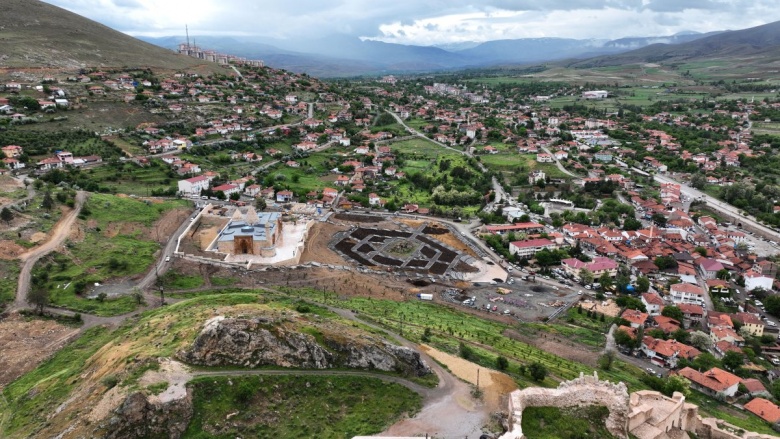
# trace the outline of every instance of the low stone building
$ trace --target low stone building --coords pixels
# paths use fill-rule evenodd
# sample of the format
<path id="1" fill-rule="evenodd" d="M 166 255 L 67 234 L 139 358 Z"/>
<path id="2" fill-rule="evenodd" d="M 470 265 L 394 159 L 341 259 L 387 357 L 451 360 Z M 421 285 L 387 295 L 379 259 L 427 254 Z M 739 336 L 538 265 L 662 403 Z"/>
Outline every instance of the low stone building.
<path id="1" fill-rule="evenodd" d="M 251 205 L 244 214 L 238 208 L 231 219 L 220 232 L 216 241 L 215 250 L 221 253 L 232 254 L 248 254 L 266 257 L 273 257 L 276 253 L 276 247 L 282 244 L 282 232 L 283 226 L 280 212 L 262 212 L 258 214 Z"/>

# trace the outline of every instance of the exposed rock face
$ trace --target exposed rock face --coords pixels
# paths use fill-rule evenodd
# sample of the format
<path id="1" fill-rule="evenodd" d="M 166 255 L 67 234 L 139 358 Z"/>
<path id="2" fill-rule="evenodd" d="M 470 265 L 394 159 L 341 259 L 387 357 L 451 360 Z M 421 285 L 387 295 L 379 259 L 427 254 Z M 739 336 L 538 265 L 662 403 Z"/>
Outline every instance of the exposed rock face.
<path id="1" fill-rule="evenodd" d="M 397 346 L 353 328 L 333 322 L 323 323 L 308 321 L 302 326 L 292 318 L 263 316 L 251 318 L 233 318 L 217 317 L 208 321 L 190 349 L 177 354 L 183 361 L 193 364 L 210 366 L 235 365 L 250 367 L 269 365 L 294 368 L 321 369 L 345 367 L 369 370 L 393 371 L 419 376 L 430 373 L 430 369 L 415 351 L 408 348 Z"/>
<path id="2" fill-rule="evenodd" d="M 186 430 L 193 413 L 191 394 L 186 397 L 165 403 L 154 403 L 141 393 L 136 392 L 127 396 L 123 402 L 100 427 L 104 432 L 103 437 L 107 439 L 119 439 L 157 437 L 165 437 L 175 439 L 180 438 Z"/>

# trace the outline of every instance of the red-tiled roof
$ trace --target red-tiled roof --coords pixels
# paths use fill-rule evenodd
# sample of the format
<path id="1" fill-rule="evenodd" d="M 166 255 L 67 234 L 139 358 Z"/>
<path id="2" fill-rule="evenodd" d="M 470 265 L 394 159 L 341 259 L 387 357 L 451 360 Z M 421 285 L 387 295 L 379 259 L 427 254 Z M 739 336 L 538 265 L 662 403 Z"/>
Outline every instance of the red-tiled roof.
<path id="1" fill-rule="evenodd" d="M 780 420 L 780 407 L 763 398 L 755 398 L 743 406 L 744 408 L 770 423 L 774 423 Z"/>
<path id="2" fill-rule="evenodd" d="M 697 371 L 689 367 L 686 367 L 678 372 L 678 374 L 701 386 L 716 392 L 720 392 L 725 390 L 740 382 L 740 378 L 728 372 L 718 368 L 713 368 L 703 373 Z"/>

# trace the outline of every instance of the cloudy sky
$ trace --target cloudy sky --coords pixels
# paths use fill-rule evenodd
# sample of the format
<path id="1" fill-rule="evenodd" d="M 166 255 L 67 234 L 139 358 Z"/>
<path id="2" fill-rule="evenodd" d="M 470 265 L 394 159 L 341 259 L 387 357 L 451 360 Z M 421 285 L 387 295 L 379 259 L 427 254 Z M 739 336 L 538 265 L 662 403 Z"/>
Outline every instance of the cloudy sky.
<path id="1" fill-rule="evenodd" d="M 257 36 L 272 39 L 307 39 L 338 33 L 402 44 L 430 45 L 501 39 L 550 37 L 612 39 L 630 36 L 652 36 L 669 35 L 683 31 L 705 32 L 728 29 L 741 29 L 780 20 L 780 11 L 775 0 L 443 0 L 290 0 L 286 1 L 254 0 L 44 0 L 129 34 L 137 36 L 157 36 L 182 35 L 186 23 L 192 35 L 214 35 Z"/>

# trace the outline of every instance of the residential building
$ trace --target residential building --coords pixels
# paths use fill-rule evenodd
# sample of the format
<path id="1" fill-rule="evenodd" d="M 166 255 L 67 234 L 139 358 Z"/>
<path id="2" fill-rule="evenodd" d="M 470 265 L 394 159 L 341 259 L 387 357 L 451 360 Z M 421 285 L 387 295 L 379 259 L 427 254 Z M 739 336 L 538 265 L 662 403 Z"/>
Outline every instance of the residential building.
<path id="1" fill-rule="evenodd" d="M 714 279 L 717 277 L 717 273 L 725 268 L 720 262 L 714 259 L 708 258 L 701 258 L 698 265 L 699 272 L 704 279 Z"/>
<path id="2" fill-rule="evenodd" d="M 685 283 L 679 283 L 671 286 L 670 289 L 670 299 L 676 304 L 689 303 L 687 304 L 704 305 L 704 291 L 696 285 Z"/>
<path id="3" fill-rule="evenodd" d="M 232 194 L 240 192 L 240 187 L 235 184 L 224 184 L 212 188 L 213 193 L 222 192 L 226 197 L 230 197 Z"/>
<path id="4" fill-rule="evenodd" d="M 212 178 L 205 176 L 198 176 L 183 180 L 178 181 L 178 190 L 180 194 L 187 196 L 199 196 L 202 190 L 208 189 Z"/>
<path id="5" fill-rule="evenodd" d="M 648 318 L 648 314 L 637 310 L 631 309 L 627 309 L 622 313 L 621 318 L 629 322 L 632 328 L 637 328 L 644 327 L 646 322 Z"/>
<path id="6" fill-rule="evenodd" d="M 755 398 L 746 404 L 744 404 L 744 408 L 759 417 L 772 424 L 780 421 L 780 407 L 768 400 L 763 398 Z"/>
<path id="7" fill-rule="evenodd" d="M 669 340 L 657 339 L 650 336 L 645 336 L 642 340 L 641 349 L 645 355 L 649 358 L 651 362 L 660 366 L 665 367 L 672 368 L 676 367 L 679 358 L 684 358 L 691 360 L 701 353 L 698 349 L 673 340 Z"/>
<path id="8" fill-rule="evenodd" d="M 747 291 L 751 291 L 755 289 L 760 288 L 767 291 L 772 289 L 773 283 L 773 278 L 764 275 L 751 270 L 744 273 L 745 289 Z"/>
<path id="9" fill-rule="evenodd" d="M 596 279 L 604 274 L 614 278 L 617 273 L 618 263 L 608 257 L 596 257 L 590 262 L 586 263 L 574 258 L 565 259 L 561 261 L 563 267 L 566 272 L 572 276 L 579 277 L 581 270 L 586 269 L 590 271 Z"/>
<path id="10" fill-rule="evenodd" d="M 692 387 L 705 393 L 711 396 L 715 396 L 721 394 L 729 398 L 735 396 L 740 382 L 741 381 L 739 377 L 719 368 L 713 368 L 703 373 L 691 368 L 687 367 L 678 372 L 679 375 L 688 379 L 691 383 Z"/>
<path id="11" fill-rule="evenodd" d="M 540 170 L 535 170 L 529 174 L 528 181 L 530 185 L 535 185 L 540 180 L 543 184 L 546 180 L 546 175 L 544 171 Z"/>
<path id="12" fill-rule="evenodd" d="M 731 315 L 732 320 L 738 322 L 742 323 L 742 330 L 747 331 L 751 335 L 756 337 L 760 337 L 763 335 L 765 326 L 761 319 L 754 314 L 749 313 L 745 312 L 739 312 Z"/>
<path id="13" fill-rule="evenodd" d="M 288 190 L 281 190 L 276 193 L 276 201 L 279 202 L 289 202 L 293 200 L 293 196 L 294 196 L 293 192 Z"/>
<path id="14" fill-rule="evenodd" d="M 656 293 L 643 293 L 640 298 L 645 307 L 647 311 L 648 315 L 653 316 L 660 315 L 664 305 L 663 299 Z"/>
<path id="15" fill-rule="evenodd" d="M 551 250 L 558 247 L 556 243 L 546 238 L 537 238 L 539 239 L 534 239 L 522 241 L 518 241 L 510 242 L 509 247 L 509 253 L 520 258 L 531 258 L 539 251 L 543 249 Z"/>

